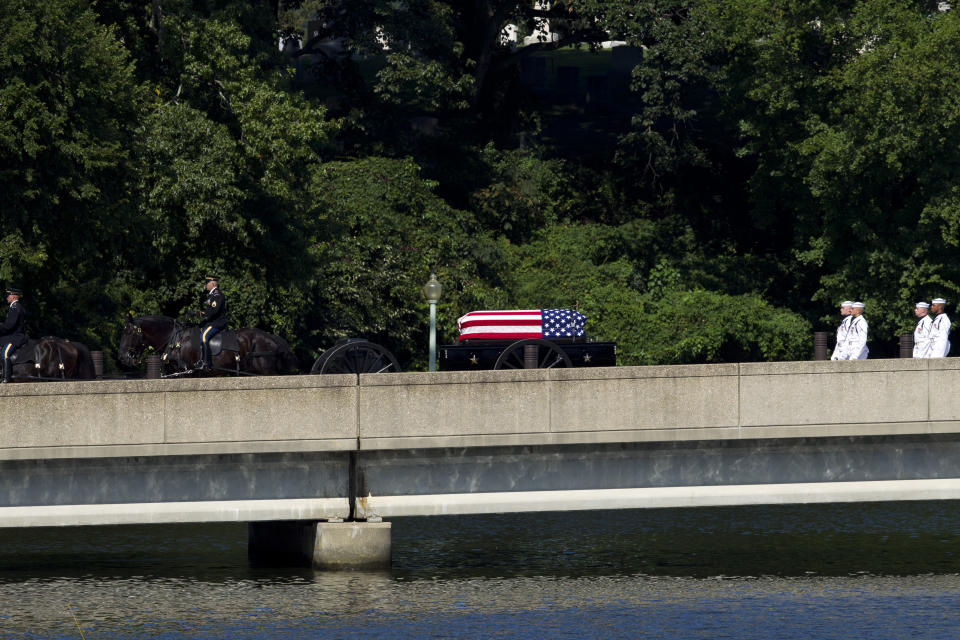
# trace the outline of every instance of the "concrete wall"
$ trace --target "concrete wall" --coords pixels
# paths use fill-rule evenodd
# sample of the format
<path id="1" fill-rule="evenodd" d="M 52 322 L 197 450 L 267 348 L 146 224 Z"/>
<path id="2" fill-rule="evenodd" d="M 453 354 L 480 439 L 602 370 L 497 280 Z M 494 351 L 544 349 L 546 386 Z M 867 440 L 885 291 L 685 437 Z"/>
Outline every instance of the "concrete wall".
<path id="1" fill-rule="evenodd" d="M 347 516 L 351 468 L 356 468 L 358 515 L 373 516 L 773 502 L 960 498 L 960 398 L 952 391 L 960 381 L 960 359 L 728 364 L 717 365 L 217 379 L 17 384 L 0 386 L 0 526 L 338 518 Z"/>
<path id="2" fill-rule="evenodd" d="M 356 448 L 358 390 L 356 376 L 350 375 L 239 378 L 28 383 L 4 385 L 0 390 L 0 412 L 4 417 L 4 427 L 0 431 L 0 460 L 127 456 L 180 455 L 351 450 Z"/>
<path id="3" fill-rule="evenodd" d="M 359 417 L 361 449 L 393 449 L 429 447 L 562 444 L 892 435 L 960 432 L 960 397 L 951 392 L 960 382 L 960 359 L 920 360 L 886 360 L 725 364 L 711 365 L 564 369 L 544 371 L 496 371 L 360 376 Z"/>
<path id="4" fill-rule="evenodd" d="M 802 362 L 504 371 L 277 377 L 225 379 L 40 383 L 7 385 L 0 388 L 0 412 L 5 419 L 0 435 L 0 460 L 125 456 L 225 454 L 567 444 L 960 433 L 960 397 L 952 392 L 960 382 L 960 359 L 904 360 Z"/>

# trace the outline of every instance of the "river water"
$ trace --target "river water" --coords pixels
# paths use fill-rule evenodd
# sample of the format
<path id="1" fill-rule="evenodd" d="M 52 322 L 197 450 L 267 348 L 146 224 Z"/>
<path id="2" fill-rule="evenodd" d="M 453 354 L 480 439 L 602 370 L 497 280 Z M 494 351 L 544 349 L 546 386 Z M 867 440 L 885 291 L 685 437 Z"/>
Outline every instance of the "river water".
<path id="1" fill-rule="evenodd" d="M 325 573 L 302 569 L 250 568 L 246 558 L 245 524 L 99 527 L 62 529 L 0 530 L 0 638 L 165 638 L 509 638 L 951 638 L 960 636 L 960 502 L 938 502 L 644 510 L 395 519 L 393 523 L 393 569 L 381 572 Z"/>

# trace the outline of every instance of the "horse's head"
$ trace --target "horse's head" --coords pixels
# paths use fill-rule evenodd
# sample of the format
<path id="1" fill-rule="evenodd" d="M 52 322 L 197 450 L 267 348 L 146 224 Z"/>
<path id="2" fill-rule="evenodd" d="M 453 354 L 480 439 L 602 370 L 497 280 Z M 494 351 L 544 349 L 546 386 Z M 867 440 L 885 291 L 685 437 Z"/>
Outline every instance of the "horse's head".
<path id="1" fill-rule="evenodd" d="M 136 318 L 128 318 L 122 333 L 118 349 L 118 359 L 124 366 L 131 367 L 136 367 L 147 345 L 144 339 L 142 328 Z"/>

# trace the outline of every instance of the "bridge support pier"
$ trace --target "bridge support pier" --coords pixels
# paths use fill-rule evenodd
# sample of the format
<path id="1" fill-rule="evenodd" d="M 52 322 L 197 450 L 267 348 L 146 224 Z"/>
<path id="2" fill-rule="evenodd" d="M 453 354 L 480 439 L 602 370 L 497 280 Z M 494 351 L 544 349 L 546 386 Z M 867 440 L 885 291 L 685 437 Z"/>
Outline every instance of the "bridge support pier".
<path id="1" fill-rule="evenodd" d="M 389 569 L 391 565 L 391 523 L 384 522 L 265 521 L 248 523 L 248 556 L 252 564 L 258 565 L 311 566 L 316 569 L 333 570 L 372 569 Z"/>

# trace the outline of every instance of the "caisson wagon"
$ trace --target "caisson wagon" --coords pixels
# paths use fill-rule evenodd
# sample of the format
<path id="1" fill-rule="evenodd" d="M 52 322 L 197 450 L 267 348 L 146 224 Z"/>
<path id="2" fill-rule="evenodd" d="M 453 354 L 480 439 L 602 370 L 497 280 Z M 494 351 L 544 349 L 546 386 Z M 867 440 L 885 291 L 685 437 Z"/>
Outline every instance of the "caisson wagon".
<path id="1" fill-rule="evenodd" d="M 593 342 L 588 340 L 585 333 L 586 317 L 571 309 L 543 309 L 536 310 L 473 311 L 458 319 L 459 339 L 457 344 L 443 345 L 438 348 L 438 369 L 448 371 L 495 369 L 532 369 L 616 366 L 616 344 L 612 342 Z M 310 373 L 387 373 L 401 370 L 396 358 L 386 348 L 362 338 L 344 339 L 322 354 L 314 363 Z"/>
<path id="2" fill-rule="evenodd" d="M 525 369 L 616 366 L 616 344 L 612 342 L 590 342 L 585 335 L 586 317 L 571 309 L 544 309 L 535 310 L 474 311 L 463 316 L 457 321 L 460 334 L 458 344 L 439 346 L 438 368 L 442 370 Z"/>

